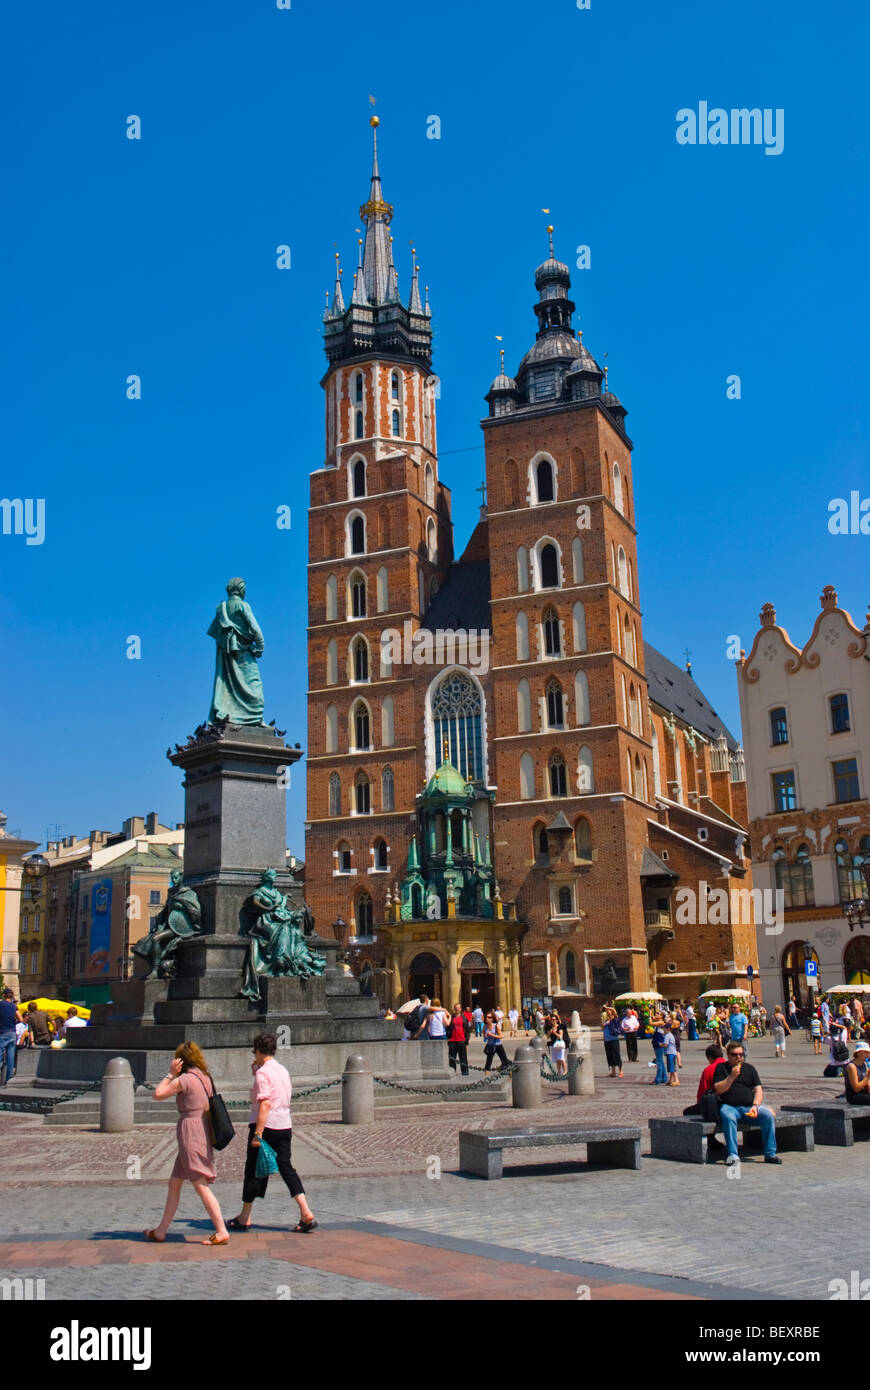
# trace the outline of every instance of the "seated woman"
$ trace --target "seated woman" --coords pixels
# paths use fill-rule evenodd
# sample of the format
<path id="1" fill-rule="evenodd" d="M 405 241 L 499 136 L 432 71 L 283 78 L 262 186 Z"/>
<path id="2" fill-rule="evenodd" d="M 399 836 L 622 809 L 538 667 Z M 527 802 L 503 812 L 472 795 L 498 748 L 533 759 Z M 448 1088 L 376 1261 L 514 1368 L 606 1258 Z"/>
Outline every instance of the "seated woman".
<path id="1" fill-rule="evenodd" d="M 870 1055 L 870 1044 L 860 1041 L 855 1048 L 852 1061 L 848 1062 L 843 1071 L 846 1090 L 846 1098 L 849 1103 L 859 1105 L 870 1105 L 870 1068 L 867 1060 Z"/>

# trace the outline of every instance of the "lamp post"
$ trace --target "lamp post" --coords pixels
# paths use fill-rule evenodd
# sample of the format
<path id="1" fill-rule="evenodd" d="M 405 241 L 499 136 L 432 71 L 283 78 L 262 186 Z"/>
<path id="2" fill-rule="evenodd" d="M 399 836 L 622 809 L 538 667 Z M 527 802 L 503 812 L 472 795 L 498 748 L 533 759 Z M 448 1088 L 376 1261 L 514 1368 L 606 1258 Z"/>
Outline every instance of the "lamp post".
<path id="1" fill-rule="evenodd" d="M 841 907 L 844 915 L 849 922 L 850 932 L 854 931 L 856 926 L 861 929 L 870 919 L 870 901 L 866 898 L 861 897 L 842 903 Z"/>
<path id="2" fill-rule="evenodd" d="M 336 963 L 343 963 L 345 959 L 344 950 L 345 941 L 343 934 L 346 929 L 347 924 L 339 914 L 332 924 L 333 934 L 340 944 L 340 949 L 337 954 L 336 959 Z"/>
<path id="3" fill-rule="evenodd" d="M 50 867 L 49 861 L 39 853 L 28 856 L 22 863 L 22 872 L 28 882 L 30 899 L 34 900 L 39 896 L 40 890 L 39 884 L 48 872 Z"/>
<path id="4" fill-rule="evenodd" d="M 815 986 L 808 981 L 813 977 L 807 977 L 805 973 L 809 998 L 808 1026 L 811 1028 L 811 1022 L 814 1015 L 815 1007 Z M 803 943 L 805 967 L 808 961 L 815 960 L 815 953 L 814 948 L 811 942 L 808 940 Z"/>

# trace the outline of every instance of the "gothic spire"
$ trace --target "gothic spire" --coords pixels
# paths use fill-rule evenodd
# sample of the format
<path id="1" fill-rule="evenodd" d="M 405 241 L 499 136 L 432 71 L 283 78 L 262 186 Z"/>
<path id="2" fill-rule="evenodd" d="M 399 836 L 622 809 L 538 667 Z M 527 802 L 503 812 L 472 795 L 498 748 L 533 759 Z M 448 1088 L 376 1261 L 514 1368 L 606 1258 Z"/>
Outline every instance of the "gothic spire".
<path id="1" fill-rule="evenodd" d="M 335 252 L 336 268 L 336 273 L 334 290 L 331 309 L 331 317 L 338 317 L 343 314 L 345 309 L 342 290 L 340 260 L 339 253 Z"/>
<path id="2" fill-rule="evenodd" d="M 366 227 L 363 261 L 365 291 L 371 304 L 381 304 L 387 302 L 390 286 L 390 271 L 391 255 L 387 228 L 392 220 L 393 206 L 384 201 L 378 165 L 377 138 L 378 116 L 372 116 L 370 121 L 373 131 L 373 162 L 369 200 L 360 207 L 360 216 Z"/>
<path id="3" fill-rule="evenodd" d="M 412 277 L 409 304 L 409 308 L 412 313 L 423 314 L 423 309 L 419 287 L 419 267 L 416 262 L 416 251 L 412 246 Z"/>

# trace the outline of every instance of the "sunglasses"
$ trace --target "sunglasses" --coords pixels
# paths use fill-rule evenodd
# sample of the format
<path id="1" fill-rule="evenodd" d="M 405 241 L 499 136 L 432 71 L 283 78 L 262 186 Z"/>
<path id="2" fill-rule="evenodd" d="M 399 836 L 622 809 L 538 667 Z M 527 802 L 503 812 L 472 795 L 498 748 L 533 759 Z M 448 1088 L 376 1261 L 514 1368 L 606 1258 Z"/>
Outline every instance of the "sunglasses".
<path id="1" fill-rule="evenodd" d="M 732 1051 L 730 1055 L 734 1057 L 744 1057 L 745 1053 L 742 1051 Z"/>

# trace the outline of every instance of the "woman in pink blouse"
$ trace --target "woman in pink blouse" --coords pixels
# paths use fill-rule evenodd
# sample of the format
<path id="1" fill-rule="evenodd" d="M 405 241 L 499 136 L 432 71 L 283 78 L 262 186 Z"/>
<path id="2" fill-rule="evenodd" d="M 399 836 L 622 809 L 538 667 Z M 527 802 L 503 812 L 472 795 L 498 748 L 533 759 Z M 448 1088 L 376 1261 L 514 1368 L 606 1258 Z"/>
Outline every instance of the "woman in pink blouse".
<path id="1" fill-rule="evenodd" d="M 254 1079 L 252 1087 L 248 1146 L 244 1176 L 242 1211 L 227 1223 L 230 1229 L 243 1232 L 250 1229 L 253 1203 L 255 1199 L 265 1197 L 269 1178 L 255 1175 L 261 1139 L 275 1151 L 279 1172 L 300 1210 L 300 1220 L 293 1229 L 297 1232 L 308 1233 L 318 1226 L 306 1199 L 303 1184 L 291 1161 L 292 1120 L 290 1115 L 291 1081 L 287 1069 L 276 1061 L 277 1038 L 274 1034 L 262 1033 L 254 1039 L 253 1047 L 255 1058 L 252 1069 Z"/>

